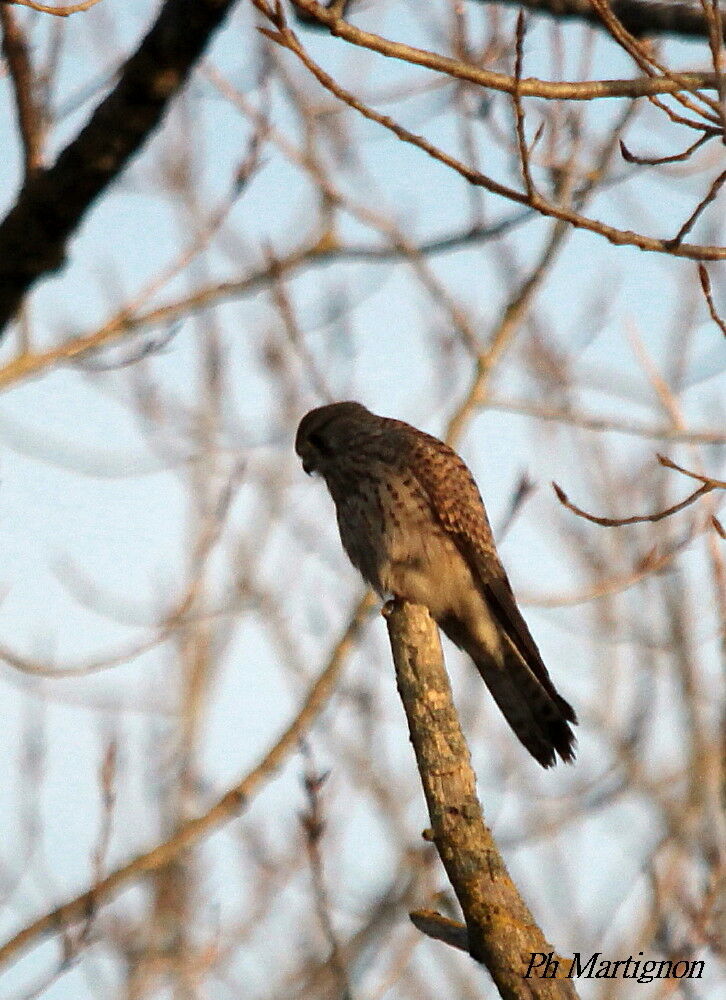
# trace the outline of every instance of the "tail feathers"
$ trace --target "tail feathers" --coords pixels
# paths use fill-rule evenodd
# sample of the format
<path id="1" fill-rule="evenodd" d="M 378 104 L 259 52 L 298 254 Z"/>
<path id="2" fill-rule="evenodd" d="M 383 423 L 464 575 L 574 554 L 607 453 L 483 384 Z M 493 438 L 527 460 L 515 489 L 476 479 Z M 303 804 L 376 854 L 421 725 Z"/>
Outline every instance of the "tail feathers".
<path id="1" fill-rule="evenodd" d="M 565 762 L 573 762 L 575 737 L 569 723 L 576 723 L 575 714 L 571 706 L 559 695 L 551 696 L 516 653 L 505 656 L 505 664 L 502 668 L 489 658 L 475 660 L 476 665 L 486 684 L 514 733 L 529 752 L 543 767 L 548 768 L 556 764 L 556 754 Z"/>
<path id="2" fill-rule="evenodd" d="M 535 646 L 536 661 L 531 669 L 524 657 L 507 635 L 501 634 L 503 648 L 499 656 L 494 656 L 476 639 L 463 621 L 452 614 L 441 619 L 439 624 L 450 639 L 469 654 L 514 733 L 529 752 L 544 768 L 554 766 L 558 755 L 564 762 L 573 762 L 575 755 L 575 737 L 570 725 L 578 722 L 572 707 L 556 690 Z"/>

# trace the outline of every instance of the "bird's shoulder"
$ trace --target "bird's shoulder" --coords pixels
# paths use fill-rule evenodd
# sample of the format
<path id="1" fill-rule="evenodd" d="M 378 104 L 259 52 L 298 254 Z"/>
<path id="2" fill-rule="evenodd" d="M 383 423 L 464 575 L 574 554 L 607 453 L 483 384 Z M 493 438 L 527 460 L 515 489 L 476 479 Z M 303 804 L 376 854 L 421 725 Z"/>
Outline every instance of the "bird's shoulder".
<path id="1" fill-rule="evenodd" d="M 434 515 L 443 528 L 468 550 L 469 557 L 491 566 L 494 559 L 498 563 L 491 530 L 479 489 L 469 468 L 460 456 L 448 445 L 435 437 L 401 422 L 395 422 L 401 425 L 401 454 L 407 466 L 428 498 Z"/>

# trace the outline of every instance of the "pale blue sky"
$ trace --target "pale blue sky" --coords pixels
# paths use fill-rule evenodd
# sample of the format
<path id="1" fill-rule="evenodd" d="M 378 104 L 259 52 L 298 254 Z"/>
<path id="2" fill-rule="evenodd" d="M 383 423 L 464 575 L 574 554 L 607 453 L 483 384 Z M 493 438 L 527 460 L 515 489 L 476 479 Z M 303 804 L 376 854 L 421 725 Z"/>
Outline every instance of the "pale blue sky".
<path id="1" fill-rule="evenodd" d="M 28 656 L 70 662 L 131 643 L 148 633 L 110 620 L 79 603 L 75 570 L 130 617 L 172 606 L 185 570 L 186 499 L 177 470 L 159 468 L 131 415 L 124 371 L 94 378 L 63 368 L 5 391 L 0 402 L 0 539 L 2 552 L 0 642 Z M 31 877 L 0 916 L 3 933 L 87 886 L 99 815 L 99 736 L 117 728 L 122 738 L 119 806 L 110 861 L 118 863 L 159 836 L 144 802 L 150 793 L 148 717 L 162 736 L 173 703 L 168 691 L 174 652 L 169 646 L 95 678 L 35 682 L 0 664 L 3 697 L 2 774 L 15 775 L 24 720 L 36 688 L 49 694 L 45 718 L 48 754 L 41 795 L 46 878 Z M 404 265 L 338 265 L 301 275 L 288 283 L 310 346 L 337 395 L 358 397 L 373 408 L 440 434 L 471 377 L 471 360 L 455 350 L 448 373 L 437 372 L 430 351 L 431 302 Z M 295 582 L 289 620 L 302 631 L 309 675 L 317 669 L 361 587 L 339 548 L 331 506 L 322 487 L 303 476 L 259 361 L 266 329 L 277 320 L 269 298 L 261 294 L 214 310 L 225 342 L 234 406 L 224 444 L 228 455 L 280 471 L 287 484 L 285 518 L 267 539 L 260 574 L 272 584 L 290 572 L 288 553 L 292 545 Z M 564 348 L 579 345 L 575 366 L 588 375 L 587 408 L 661 422 L 652 391 L 634 364 L 627 331 L 635 329 L 659 364 L 694 264 L 612 247 L 591 234 L 575 233 L 535 305 L 543 329 Z M 94 329 L 120 300 L 110 288 L 134 292 L 180 251 L 178 208 L 153 190 L 162 150 L 178 111 L 88 216 L 61 273 L 39 284 L 31 299 L 32 332 L 37 345 Z M 501 548 L 515 588 L 533 594 L 576 589 L 579 582 L 552 526 L 557 510 L 548 482 L 556 480 L 583 503 L 580 461 L 558 430 L 545 440 L 526 418 L 488 411 L 474 417 L 461 448 L 482 489 L 494 525 L 502 522 L 516 480 L 525 468 L 540 485 Z M 240 615 L 234 639 L 224 654 L 205 725 L 203 802 L 208 802 L 256 761 L 294 712 L 305 687 L 280 670 L 273 645 L 252 615 Z M 576 896 L 584 913 L 595 898 L 603 914 L 600 938 L 581 943 L 583 950 L 620 942 L 618 928 L 638 902 L 638 866 L 659 833 L 638 805 L 626 801 L 572 830 L 570 845 Z M 361 141 L 371 187 L 354 192 L 361 201 L 371 197 L 414 237 L 450 232 L 466 217 L 470 192 L 438 165 L 359 118 L 348 123 Z M 229 259 L 218 246 L 206 257 L 214 276 L 223 279 L 262 255 L 266 243 L 282 250 L 306 232 L 306 190 L 297 173 L 272 154 L 233 210 L 247 260 Z M 128 50 L 152 17 L 152 4 L 103 2 L 67 22 L 59 103 L 110 66 L 118 45 Z M 717 168 L 686 185 L 647 170 L 595 198 L 589 214 L 660 236 L 675 233 Z M 188 109 L 206 168 L 198 181 L 200 201 L 223 200 L 250 133 L 237 115 L 198 74 L 190 84 Z M 526 615 L 565 694 L 586 698 L 595 667 L 587 640 L 589 609 L 531 609 Z M 435 259 L 436 273 L 474 314 L 484 338 L 508 294 L 495 259 L 486 249 L 469 248 Z M 723 350 L 719 335 L 700 302 L 684 411 L 695 424 L 717 426 L 723 419 Z M 384 884 L 391 860 L 380 848 L 380 818 L 360 807 L 352 820 L 336 877 L 358 903 Z M 354 657 L 346 676 L 356 678 L 369 670 L 388 700 L 382 742 L 405 769 L 412 766 L 380 620 L 372 621 L 378 659 Z M 394 63 L 345 50 L 339 42 L 305 32 L 304 42 L 333 73 L 359 68 L 360 89 L 378 93 L 409 73 Z M 301 806 L 300 762 L 292 762 L 254 804 L 272 838 L 284 837 Z M 529 881 L 533 905 L 547 911 L 547 931 L 563 951 L 574 948 L 567 912 L 558 914 L 536 874 L 547 858 L 547 845 L 511 851 L 512 873 Z M 153 366 L 182 402 L 195 399 L 194 323 L 188 320 Z M 487 759 L 487 738 L 476 735 L 472 749 L 488 814 L 502 837 L 518 825 L 509 788 L 499 786 Z M 242 89 L 253 86 L 248 53 L 238 45 L 241 30 L 251 31 L 249 9 L 240 7 L 208 55 Z M 402 104 L 401 121 L 445 146 L 457 142 L 449 115 L 430 115 L 430 98 Z M 0 815 L 7 816 L 0 875 L 22 852 L 17 787 L 0 782 Z M 106 987 L 95 994 L 81 970 L 70 970 L 42 994 L 49 1000 L 112 996 L 115 972 L 106 968 Z M 19 165 L 13 122 L 0 120 L 2 207 L 15 197 Z M 383 25 L 372 5 L 358 21 L 416 41 L 416 9 L 389 3 Z M 38 948 L 9 974 L 5 997 L 53 966 L 54 945 Z M 219 837 L 211 845 L 209 898 L 232 909 L 222 862 L 227 844 Z M 233 510 L 234 529 L 252 538 L 260 497 L 243 484 Z M 347 338 L 320 320 L 341 286 L 354 298 Z M 524 264 L 538 254 L 547 224 L 532 220 L 509 238 Z M 664 445 L 611 434 L 607 440 L 622 462 L 636 463 Z M 526 72 L 541 73 L 550 30 L 543 21 L 526 38 Z M 628 70 L 625 60 L 600 43 L 592 75 L 615 76 Z M 582 766 L 595 775 L 605 763 L 585 724 L 580 737 Z M 520 367 L 507 366 L 495 381 L 496 392 L 527 395 Z M 265 965 L 242 955 L 250 996 L 264 997 Z M 50 144 L 57 150 L 80 126 L 96 97 L 65 120 Z M 716 664 L 715 616 L 704 613 L 702 660 Z M 672 151 L 674 139 L 653 114 L 652 147 L 634 152 Z M 293 536 L 296 519 L 318 527 L 318 549 Z M 484 169 L 496 174 L 507 167 L 500 150 L 483 149 Z M 568 787 L 574 777 L 562 769 L 548 777 L 550 795 Z M 412 840 L 425 821 L 419 797 L 410 803 Z M 694 46 L 672 46 L 672 65 L 689 65 Z M 455 665 L 454 684 L 461 697 L 471 691 L 468 674 Z M 295 125 L 277 100 L 274 121 L 284 130 Z M 507 217 L 515 208 L 487 201 L 490 217 Z M 601 107 L 600 130 L 619 109 L 612 102 Z M 351 220 L 343 230 L 361 240 L 372 237 Z M 188 288 L 182 278 L 166 288 L 160 300 Z M 724 302 L 720 270 L 712 268 L 715 294 Z M 715 983 L 708 1000 L 726 997 L 726 985 Z M 305 80 L 309 91 L 328 105 L 333 102 Z M 632 831 L 627 858 L 619 832 Z M 508 105 L 496 97 L 502 122 Z"/>

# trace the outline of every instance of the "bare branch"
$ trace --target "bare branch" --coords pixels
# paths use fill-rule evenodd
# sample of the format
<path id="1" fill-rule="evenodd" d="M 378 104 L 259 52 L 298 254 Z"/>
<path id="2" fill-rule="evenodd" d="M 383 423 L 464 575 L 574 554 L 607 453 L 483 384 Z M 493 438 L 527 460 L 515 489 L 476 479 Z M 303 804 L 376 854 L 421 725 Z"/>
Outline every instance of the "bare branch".
<path id="1" fill-rule="evenodd" d="M 380 124 L 395 134 L 398 138 L 419 148 L 433 158 L 458 173 L 470 183 L 512 201 L 530 206 L 543 215 L 551 217 L 600 235 L 615 245 L 632 245 L 640 249 L 682 257 L 706 260 L 726 259 L 726 247 L 692 245 L 656 239 L 631 231 L 620 230 L 598 220 L 591 219 L 563 206 L 548 201 L 540 194 L 530 196 L 495 180 L 440 149 L 424 138 L 411 132 L 388 116 L 380 114 L 335 82 L 331 76 L 316 63 L 302 46 L 294 33 L 282 21 L 275 30 L 260 28 L 261 33 L 283 47 L 295 53 L 301 61 L 324 87 L 341 100 L 358 111 L 365 117 Z M 524 95 L 526 81 L 522 81 L 521 91 Z M 298 3 L 308 4 L 308 0 L 297 0 Z M 255 0 L 256 6 L 261 7 L 261 0 Z"/>
<path id="2" fill-rule="evenodd" d="M 317 774 L 311 771 L 311 763 L 309 759 L 304 782 L 308 805 L 308 811 L 301 817 L 312 876 L 315 900 L 318 918 L 328 943 L 329 951 L 328 963 L 336 978 L 342 1000 L 350 1000 L 351 995 L 348 974 L 340 943 L 333 924 L 329 895 L 327 887 L 320 844 L 325 828 L 320 792 L 329 774 Z M 307 757 L 310 753 L 304 750 Z"/>
<path id="3" fill-rule="evenodd" d="M 81 0 L 77 3 L 57 6 L 38 3 L 36 0 L 2 0 L 3 3 L 12 4 L 27 7 L 38 12 L 49 14 L 60 17 L 67 17 L 73 14 L 85 11 L 96 5 L 101 0 Z"/>
<path id="4" fill-rule="evenodd" d="M 535 190 L 531 174 L 529 159 L 529 151 L 527 147 L 525 132 L 525 117 L 520 90 L 523 62 L 523 46 L 525 31 L 525 22 L 524 13 L 521 9 L 517 17 L 515 51 L 515 80 L 517 85 L 514 90 L 512 96 L 515 112 L 515 121 L 520 164 L 526 191 L 530 198 L 535 197 Z"/>
<path id="5" fill-rule="evenodd" d="M 0 5 L 0 26 L 2 30 L 2 51 L 7 63 L 14 94 L 19 129 L 23 146 L 26 178 L 42 166 L 42 126 L 40 110 L 37 103 L 35 83 L 27 41 L 23 30 L 17 20 L 14 11 L 3 1 Z"/>
<path id="6" fill-rule="evenodd" d="M 17 311 L 25 292 L 41 277 L 63 266 L 67 242 L 98 195 L 107 188 L 158 125 L 172 98 L 178 93 L 209 40 L 234 4 L 234 0 L 166 0 L 156 21 L 137 50 L 122 68 L 118 84 L 99 106 L 79 135 L 61 152 L 53 167 L 36 173 L 23 188 L 16 203 L 0 225 L 0 331 Z"/>
<path id="7" fill-rule="evenodd" d="M 709 35 L 709 25 L 700 10 L 679 0 L 668 2 L 662 0 L 610 0 L 610 5 L 617 18 L 632 34 L 639 36 L 661 34 L 669 34 L 683 37 L 703 38 Z M 593 8 L 590 0 L 496 0 L 497 3 L 525 7 L 533 12 L 557 19 L 571 19 L 583 21 L 594 26 L 602 27 L 602 23 Z M 489 4 L 494 0 L 477 0 L 477 2 Z"/>
<path id="8" fill-rule="evenodd" d="M 696 141 L 687 147 L 687 149 L 680 153 L 659 157 L 650 158 L 637 156 L 630 151 L 622 140 L 620 142 L 621 153 L 626 162 L 647 166 L 654 165 L 660 165 L 677 162 L 682 162 L 688 160 L 691 156 L 696 151 L 709 140 L 720 134 L 714 130 L 707 130 Z"/>
<path id="9" fill-rule="evenodd" d="M 649 522 L 657 522 L 679 512 L 718 487 L 717 480 L 704 484 L 682 501 L 665 509 L 649 514 L 629 516 L 622 518 L 611 518 L 599 516 L 589 513 L 578 507 L 571 502 L 564 491 L 555 482 L 551 484 L 561 504 L 578 516 L 598 525 L 608 527 L 616 527 L 633 524 Z"/>
<path id="10" fill-rule="evenodd" d="M 539 97 L 546 100 L 588 101 L 599 98 L 644 97 L 656 94 L 676 94 L 685 89 L 717 89 L 717 79 L 715 73 L 679 73 L 677 78 L 667 79 L 650 77 L 585 81 L 560 82 L 529 78 L 522 80 L 518 86 L 515 77 L 486 70 L 478 66 L 402 43 L 393 41 L 358 28 L 336 16 L 332 10 L 311 0 L 294 0 L 295 7 L 326 27 L 333 35 L 358 46 L 398 59 L 444 73 L 456 79 L 463 79 L 497 91 L 505 92 L 512 95 L 517 89 L 522 96 Z M 267 15 L 261 0 L 255 0 L 255 5 Z M 276 35 L 272 40 L 281 44 L 280 38 Z"/>
<path id="11" fill-rule="evenodd" d="M 495 396 L 487 399 L 486 406 L 494 410 L 530 416 L 539 420 L 550 421 L 598 432 L 611 432 L 650 439 L 675 441 L 693 444 L 719 444 L 726 443 L 726 431 L 714 429 L 682 429 L 669 424 L 648 424 L 634 419 L 630 420 L 595 415 L 580 408 L 576 409 L 546 405 L 536 400 L 518 399 L 509 399 Z"/>
<path id="12" fill-rule="evenodd" d="M 31 946 L 85 918 L 89 911 L 112 898 L 122 887 L 139 878 L 162 868 L 188 848 L 240 813 L 254 794 L 296 748 L 301 737 L 309 728 L 333 692 L 340 671 L 364 622 L 369 616 L 372 604 L 371 595 L 367 594 L 358 604 L 349 623 L 325 667 L 311 686 L 299 711 L 286 730 L 270 748 L 256 767 L 222 796 L 207 812 L 182 824 L 173 836 L 112 872 L 85 892 L 32 922 L 0 946 L 0 964 L 12 961 Z"/>
<path id="13" fill-rule="evenodd" d="M 640 68 L 653 78 L 659 78 L 657 74 L 679 85 L 674 93 L 676 101 L 699 116 L 717 124 L 719 123 L 719 102 L 700 93 L 700 87 L 694 86 L 690 80 L 672 71 L 653 54 L 653 50 L 630 32 L 616 16 L 607 0 L 591 0 L 592 6 L 613 38 L 633 59 Z M 718 74 L 715 81 L 718 88 Z M 689 94 L 682 94 L 683 89 Z"/>
<path id="14" fill-rule="evenodd" d="M 687 469 L 661 454 L 657 454 L 658 462 L 664 467 L 677 471 L 706 485 L 713 489 L 721 489 L 726 490 L 726 481 L 719 480 Z"/>
<path id="15" fill-rule="evenodd" d="M 715 198 L 726 180 L 726 171 L 724 171 L 715 178 L 706 194 L 696 207 L 693 212 L 683 224 L 672 241 L 666 241 L 669 245 L 676 246 L 680 245 L 683 239 L 692 228 L 695 223 L 704 210 Z"/>
<path id="16" fill-rule="evenodd" d="M 459 950 L 469 953 L 469 945 L 468 934 L 466 925 L 443 916 L 436 911 L 426 910 L 416 910 L 409 914 L 411 921 L 418 930 L 432 939 L 441 941 Z"/>
<path id="17" fill-rule="evenodd" d="M 503 1000 L 574 1000 L 576 993 L 572 980 L 524 979 L 528 957 L 534 953 L 548 954 L 552 951 L 513 882 L 483 816 L 476 794 L 476 782 L 470 761 L 469 750 L 459 724 L 444 663 L 437 627 L 424 607 L 392 602 L 385 610 L 399 693 L 403 704 L 430 817 L 433 840 L 462 909 L 468 933 L 468 949 L 473 958 L 486 965 Z"/>
<path id="18" fill-rule="evenodd" d="M 699 264 L 698 269 L 700 282 L 707 304 L 710 315 L 712 319 L 719 327 L 726 337 L 726 322 L 718 313 L 715 306 L 712 295 L 710 278 L 704 264 Z"/>

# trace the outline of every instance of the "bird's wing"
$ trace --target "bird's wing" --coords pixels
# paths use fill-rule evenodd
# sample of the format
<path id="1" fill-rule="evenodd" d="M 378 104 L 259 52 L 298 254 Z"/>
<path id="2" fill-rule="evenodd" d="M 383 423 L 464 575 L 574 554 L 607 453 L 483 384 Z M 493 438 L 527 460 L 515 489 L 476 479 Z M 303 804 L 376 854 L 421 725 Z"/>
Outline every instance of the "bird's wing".
<path id="1" fill-rule="evenodd" d="M 429 498 L 434 515 L 442 526 L 451 536 L 472 571 L 473 576 L 494 618 L 521 658 L 570 722 L 577 722 L 574 710 L 557 692 L 530 631 L 519 609 L 505 570 L 499 559 L 486 513 L 478 488 L 468 468 L 454 451 L 436 439 L 422 433 L 414 446 L 415 452 L 412 468 L 422 488 Z"/>

